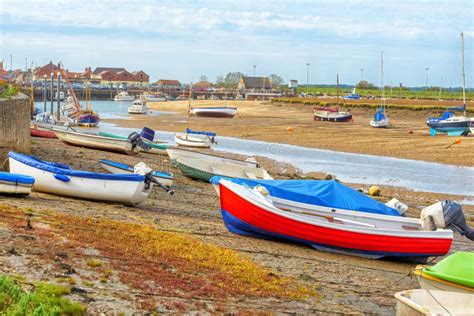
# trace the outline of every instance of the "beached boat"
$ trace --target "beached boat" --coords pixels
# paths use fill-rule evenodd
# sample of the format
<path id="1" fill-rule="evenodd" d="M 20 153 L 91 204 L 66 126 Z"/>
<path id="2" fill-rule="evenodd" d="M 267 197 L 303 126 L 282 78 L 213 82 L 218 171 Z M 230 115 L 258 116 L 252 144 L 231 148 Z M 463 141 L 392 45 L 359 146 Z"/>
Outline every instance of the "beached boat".
<path id="1" fill-rule="evenodd" d="M 381 88 L 382 90 L 381 105 L 380 109 L 376 112 L 373 118 L 370 122 L 370 125 L 375 128 L 384 128 L 388 127 L 389 123 L 389 119 L 386 115 L 384 110 L 385 108 L 385 93 L 383 70 L 383 50 L 381 53 Z"/>
<path id="2" fill-rule="evenodd" d="M 134 174 L 134 167 L 124 164 L 104 159 L 101 159 L 99 162 L 102 167 L 103 168 L 113 174 Z M 172 173 L 163 172 L 159 171 L 153 171 L 152 175 L 155 180 L 161 184 L 167 187 L 171 187 L 174 181 L 174 177 Z"/>
<path id="3" fill-rule="evenodd" d="M 135 96 L 129 95 L 127 91 L 121 91 L 114 97 L 114 101 L 132 101 L 136 98 L 134 97 Z"/>
<path id="4" fill-rule="evenodd" d="M 35 181 L 33 177 L 27 175 L 4 172 L 0 172 L 0 194 L 13 195 L 28 195 L 31 191 L 31 189 Z"/>
<path id="5" fill-rule="evenodd" d="M 135 100 L 132 105 L 128 109 L 128 113 L 131 114 L 146 114 L 149 112 L 149 108 L 145 103 L 144 101 L 140 100 Z"/>
<path id="6" fill-rule="evenodd" d="M 471 130 L 471 122 L 473 118 L 467 118 L 467 107 L 465 89 L 465 82 L 464 59 L 464 37 L 462 32 L 461 35 L 461 46 L 462 68 L 462 80 L 463 102 L 463 106 L 455 108 L 448 108 L 446 112 L 443 113 L 441 117 L 437 118 L 433 117 L 427 119 L 426 123 L 430 128 L 430 135 L 434 136 L 440 133 L 445 133 L 449 136 L 456 136 L 467 135 Z M 456 115 L 454 111 L 463 111 L 463 115 Z"/>
<path id="7" fill-rule="evenodd" d="M 233 107 L 200 107 L 198 108 L 191 108 L 190 110 L 190 114 L 195 116 L 202 117 L 206 117 L 227 118 L 232 118 L 235 116 L 237 112 L 237 108 Z"/>
<path id="8" fill-rule="evenodd" d="M 255 179 L 274 179 L 262 168 L 258 168 L 254 166 L 244 166 L 240 164 L 236 164 L 227 162 L 220 162 L 215 160 L 211 160 L 195 158 L 178 158 L 176 161 L 181 172 L 185 176 L 191 178 L 209 182 L 210 179 L 215 176 L 246 178 Z"/>
<path id="9" fill-rule="evenodd" d="M 473 315 L 474 307 L 474 295 L 453 292 L 419 289 L 414 289 L 396 293 L 395 298 L 397 299 L 396 310 L 396 315 L 399 316 L 446 315 Z"/>
<path id="10" fill-rule="evenodd" d="M 190 147 L 207 148 L 211 147 L 211 146 L 214 141 L 215 133 L 201 132 L 194 132 L 188 129 L 183 133 L 175 133 L 175 141 L 177 145 L 181 146 Z"/>
<path id="11" fill-rule="evenodd" d="M 349 112 L 339 111 L 339 109 L 335 109 L 326 107 L 322 107 L 318 108 L 314 108 L 314 120 L 317 121 L 322 121 L 343 122 L 347 122 L 352 120 L 352 114 Z"/>
<path id="12" fill-rule="evenodd" d="M 95 112 L 91 110 L 84 110 L 80 112 L 79 112 L 77 116 L 77 125 L 79 126 L 90 127 L 94 127 L 98 125 L 100 121 L 100 119 L 99 115 Z"/>
<path id="13" fill-rule="evenodd" d="M 299 189 L 293 194 L 285 194 L 276 204 L 261 187 L 251 188 L 222 178 L 219 182 L 220 199 L 222 216 L 226 226 L 231 232 L 243 235 L 268 239 L 284 240 L 306 244 L 319 250 L 356 255 L 374 259 L 387 258 L 394 258 L 425 263 L 428 257 L 445 255 L 449 251 L 454 233 L 450 230 L 439 229 L 432 231 L 423 230 L 419 219 L 409 218 L 398 216 L 374 214 L 362 212 L 343 210 L 332 207 L 324 207 L 307 204 L 306 197 L 311 193 L 315 193 L 313 185 L 308 189 L 306 181 L 296 181 L 292 184 Z M 345 201 L 349 207 L 360 202 L 349 199 Z M 303 196 L 299 192 L 307 192 Z"/>
<path id="14" fill-rule="evenodd" d="M 120 139 L 109 137 L 100 136 L 92 134 L 81 133 L 73 131 L 61 130 L 55 129 L 54 131 L 57 137 L 66 144 L 83 147 L 102 150 L 115 152 L 127 154 L 134 154 L 138 149 L 134 148 L 133 144 L 127 139 Z"/>
<path id="15" fill-rule="evenodd" d="M 221 163 L 229 163 L 236 164 L 244 166 L 253 167 L 259 167 L 257 161 L 252 157 L 245 160 L 241 160 L 232 158 L 228 158 L 206 153 L 199 152 L 191 150 L 180 148 L 168 148 L 166 151 L 171 160 L 183 159 L 201 159 L 211 161 L 215 161 Z"/>
<path id="16" fill-rule="evenodd" d="M 414 272 L 417 277 L 422 289 L 433 290 L 439 290 L 474 294 L 474 253 L 459 251 L 445 258 L 433 266 L 429 267 L 419 266 Z"/>
<path id="17" fill-rule="evenodd" d="M 152 142 L 148 140 L 144 140 L 145 143 L 149 146 L 150 146 L 150 150 L 146 151 L 149 153 L 156 154 L 165 155 L 167 154 L 167 150 L 170 146 L 170 145 L 164 142 Z M 128 137 L 115 134 L 107 132 L 100 131 L 98 134 L 100 136 L 119 139 L 126 140 L 128 140 Z"/>
<path id="18" fill-rule="evenodd" d="M 35 180 L 32 190 L 53 194 L 95 200 L 114 202 L 132 205 L 142 203 L 148 197 L 154 185 L 147 183 L 144 176 L 136 174 L 106 174 L 77 170 L 75 170 L 66 165 L 57 163 L 44 161 L 32 156 L 25 155 L 13 152 L 8 153 L 9 161 L 10 171 L 17 173 L 32 176 Z"/>
<path id="19" fill-rule="evenodd" d="M 153 94 L 147 93 L 140 96 L 145 102 L 163 102 L 167 101 L 166 97 L 162 95 L 157 94 Z"/>
<path id="20" fill-rule="evenodd" d="M 34 125 L 30 125 L 30 135 L 34 137 L 51 138 L 57 138 L 55 132 L 49 129 L 42 128 L 38 126 Z"/>
<path id="21" fill-rule="evenodd" d="M 361 96 L 360 95 L 356 93 L 356 88 L 353 88 L 352 93 L 348 95 L 342 97 L 345 99 L 353 100 L 357 100 L 361 99 Z"/>

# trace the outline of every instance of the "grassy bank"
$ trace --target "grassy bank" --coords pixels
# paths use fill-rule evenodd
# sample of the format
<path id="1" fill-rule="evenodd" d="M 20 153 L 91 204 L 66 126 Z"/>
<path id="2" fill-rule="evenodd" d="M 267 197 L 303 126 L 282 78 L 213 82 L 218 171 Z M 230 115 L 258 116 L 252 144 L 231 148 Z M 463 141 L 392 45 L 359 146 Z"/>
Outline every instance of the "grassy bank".
<path id="1" fill-rule="evenodd" d="M 404 89 L 400 89 L 396 86 L 391 89 L 386 87 L 385 94 L 386 97 L 408 99 L 414 100 L 418 99 L 433 100 L 443 100 L 462 100 L 462 91 L 457 91 L 441 90 L 441 97 L 438 90 L 432 90 L 424 91 Z M 297 92 L 302 93 L 300 92 L 311 94 L 315 96 L 337 96 L 337 89 L 334 87 L 299 87 Z M 379 89 L 357 89 L 355 93 L 359 94 L 363 98 L 370 96 L 380 97 L 383 92 Z M 352 88 L 340 88 L 340 96 L 352 93 Z M 467 100 L 474 100 L 474 92 L 468 91 L 466 95 Z"/>
<path id="2" fill-rule="evenodd" d="M 403 109 L 415 111 L 445 111 L 448 107 L 461 106 L 456 104 L 443 103 L 435 104 L 434 100 L 432 105 L 428 102 L 415 102 L 393 99 L 388 99 L 385 104 L 386 108 L 399 109 Z M 306 98 L 273 98 L 271 103 L 293 104 L 324 107 L 325 106 L 337 106 L 336 99 Z M 380 100 L 344 100 L 340 99 L 339 105 L 349 108 L 359 108 L 378 109 L 380 106 Z M 474 109 L 468 106 L 467 113 L 474 113 Z"/>

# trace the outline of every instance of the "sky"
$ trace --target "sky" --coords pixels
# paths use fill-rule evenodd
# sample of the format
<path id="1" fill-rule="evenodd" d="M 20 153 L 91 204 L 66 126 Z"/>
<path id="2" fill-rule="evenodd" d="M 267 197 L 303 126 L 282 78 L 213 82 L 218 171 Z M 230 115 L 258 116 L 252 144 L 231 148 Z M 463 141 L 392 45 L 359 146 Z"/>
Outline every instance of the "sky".
<path id="1" fill-rule="evenodd" d="M 384 81 L 386 85 L 424 86 L 427 73 L 429 86 L 460 86 L 461 66 L 460 31 L 465 34 L 466 79 L 468 87 L 473 87 L 474 1 L 299 1 L 246 1 L 185 1 L 119 0 L 109 1 L 73 0 L 0 0 L 0 59 L 4 59 L 6 68 L 10 68 L 10 55 L 13 55 L 13 68 L 25 68 L 25 58 L 40 65 L 61 61 L 71 71 L 81 71 L 88 66 L 125 67 L 128 71 L 143 70 L 150 74 L 151 80 L 164 79 L 178 79 L 182 82 L 196 82 L 202 74 L 214 82 L 217 76 L 236 71 L 253 76 L 253 64 L 257 77 L 276 73 L 286 80 L 295 79 L 304 85 L 307 80 L 307 63 L 310 63 L 308 80 L 310 84 L 334 84 L 338 73 L 341 83 L 354 84 L 362 79 L 362 68 L 364 79 L 379 85 L 381 81 L 380 53 L 384 50 Z"/>

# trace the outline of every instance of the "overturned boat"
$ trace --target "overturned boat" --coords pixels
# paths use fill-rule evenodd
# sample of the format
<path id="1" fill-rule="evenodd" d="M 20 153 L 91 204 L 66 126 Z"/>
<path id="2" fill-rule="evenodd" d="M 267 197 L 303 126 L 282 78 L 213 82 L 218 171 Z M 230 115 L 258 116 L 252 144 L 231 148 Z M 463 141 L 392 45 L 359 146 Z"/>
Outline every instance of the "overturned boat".
<path id="1" fill-rule="evenodd" d="M 232 118 L 236 115 L 237 111 L 237 108 L 233 107 L 200 107 L 196 108 L 191 108 L 190 110 L 190 114 L 199 117 L 204 117 L 225 118 Z"/>

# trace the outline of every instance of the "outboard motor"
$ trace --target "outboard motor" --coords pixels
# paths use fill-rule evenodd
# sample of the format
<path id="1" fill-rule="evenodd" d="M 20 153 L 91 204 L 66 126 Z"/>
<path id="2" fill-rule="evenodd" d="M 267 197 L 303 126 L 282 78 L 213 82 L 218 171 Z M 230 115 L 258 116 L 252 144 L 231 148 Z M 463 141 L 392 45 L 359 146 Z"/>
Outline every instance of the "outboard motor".
<path id="1" fill-rule="evenodd" d="M 448 228 L 461 234 L 469 239 L 474 241 L 474 230 L 467 225 L 461 204 L 446 199 L 445 201 L 439 202 L 423 209 L 421 213 L 421 218 L 422 228 L 425 230 L 435 230 L 438 228 Z"/>
<path id="2" fill-rule="evenodd" d="M 144 127 L 141 132 L 140 135 L 142 138 L 148 140 L 148 141 L 153 142 L 154 138 L 155 132 L 154 130 L 146 127 Z"/>
<path id="3" fill-rule="evenodd" d="M 144 176 L 145 178 L 145 189 L 149 189 L 152 184 L 156 185 L 160 187 L 165 190 L 168 194 L 173 195 L 174 191 L 170 188 L 163 185 L 156 180 L 153 175 L 153 170 L 146 165 L 145 163 L 141 162 L 140 162 L 134 166 L 134 174 L 139 174 Z"/>
<path id="4" fill-rule="evenodd" d="M 150 150 L 151 148 L 150 146 L 146 144 L 138 133 L 134 132 L 133 132 L 128 136 L 128 140 L 132 143 L 132 150 L 135 150 L 137 146 L 144 150 L 146 152 Z"/>

